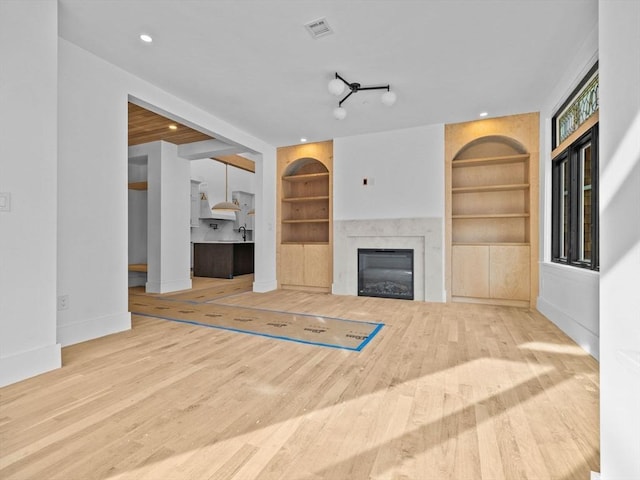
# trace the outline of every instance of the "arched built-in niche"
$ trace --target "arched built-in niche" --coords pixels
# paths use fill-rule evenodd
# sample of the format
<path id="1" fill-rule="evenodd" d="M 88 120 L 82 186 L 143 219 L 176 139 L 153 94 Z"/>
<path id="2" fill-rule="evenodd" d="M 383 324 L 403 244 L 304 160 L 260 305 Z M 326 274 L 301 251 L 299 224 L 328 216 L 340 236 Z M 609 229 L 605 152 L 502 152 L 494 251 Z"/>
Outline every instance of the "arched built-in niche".
<path id="1" fill-rule="evenodd" d="M 281 216 L 282 233 L 281 238 L 281 243 L 328 243 L 329 239 L 329 171 L 323 163 L 314 158 L 300 158 L 291 163 L 285 170 L 282 179 Z"/>
<path id="2" fill-rule="evenodd" d="M 448 177 L 447 236 L 449 245 L 447 281 L 450 298 L 455 301 L 474 301 L 529 306 L 534 304 L 537 293 L 537 153 L 537 113 L 518 116 L 447 126 Z"/>
<path id="3" fill-rule="evenodd" d="M 327 292 L 331 290 L 332 276 L 332 199 L 331 174 L 333 150 L 331 141 L 278 148 L 279 192 L 279 207 L 278 212 L 279 224 L 278 241 L 279 239 L 278 280 L 281 288 L 292 288 Z"/>
<path id="4" fill-rule="evenodd" d="M 529 211 L 529 181 L 528 170 L 529 154 L 516 140 L 502 136 L 490 136 L 474 140 L 463 147 L 454 158 L 452 162 L 452 199 L 451 203 L 452 215 L 452 240 L 454 244 L 483 242 L 492 243 L 529 243 L 529 232 L 527 227 Z"/>

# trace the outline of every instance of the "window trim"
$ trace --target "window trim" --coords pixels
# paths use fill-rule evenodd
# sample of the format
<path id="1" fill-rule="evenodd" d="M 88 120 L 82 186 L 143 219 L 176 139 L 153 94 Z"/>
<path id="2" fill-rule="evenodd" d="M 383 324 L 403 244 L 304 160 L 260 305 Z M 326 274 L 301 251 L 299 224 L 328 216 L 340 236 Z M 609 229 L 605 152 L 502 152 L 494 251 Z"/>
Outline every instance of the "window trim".
<path id="1" fill-rule="evenodd" d="M 570 140 L 572 136 L 578 131 L 580 126 L 586 124 L 587 119 L 570 135 L 562 142 L 558 144 L 557 120 L 573 102 L 577 100 L 582 91 L 598 72 L 599 66 L 599 62 L 596 62 L 589 70 L 587 73 L 566 99 L 555 112 L 552 118 L 551 133 L 552 149 L 554 152 L 564 144 Z M 598 113 L 599 108 L 595 111 L 594 115 Z"/>
<path id="2" fill-rule="evenodd" d="M 599 270 L 599 230 L 598 200 L 599 169 L 598 154 L 599 150 L 598 141 L 598 124 L 596 123 L 569 146 L 552 159 L 552 243 L 551 262 L 593 270 Z M 591 146 L 591 192 L 591 210 L 592 228 L 590 233 L 591 237 L 592 250 L 591 259 L 587 261 L 579 259 L 581 247 L 578 243 L 580 239 L 579 230 L 580 224 L 579 207 L 583 201 L 577 197 L 583 192 L 580 186 L 581 178 L 579 164 L 581 151 L 589 142 Z M 569 244 L 567 256 L 563 258 L 561 250 L 562 240 L 561 236 L 564 232 L 559 204 L 563 199 L 563 186 L 561 182 L 562 176 L 558 172 L 563 161 L 567 161 L 568 171 L 570 177 L 569 188 L 568 215 L 568 238 Z"/>

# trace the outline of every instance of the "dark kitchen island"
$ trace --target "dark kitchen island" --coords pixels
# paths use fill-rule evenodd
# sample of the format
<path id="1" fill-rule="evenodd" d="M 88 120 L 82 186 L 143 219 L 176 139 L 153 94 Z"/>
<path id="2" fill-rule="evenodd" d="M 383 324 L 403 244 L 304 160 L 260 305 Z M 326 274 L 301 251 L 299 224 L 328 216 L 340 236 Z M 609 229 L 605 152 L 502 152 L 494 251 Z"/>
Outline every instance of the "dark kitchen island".
<path id="1" fill-rule="evenodd" d="M 194 243 L 194 254 L 193 273 L 194 277 L 232 278 L 237 275 L 249 274 L 254 272 L 254 242 L 229 242 L 211 241 L 209 242 L 198 242 Z"/>

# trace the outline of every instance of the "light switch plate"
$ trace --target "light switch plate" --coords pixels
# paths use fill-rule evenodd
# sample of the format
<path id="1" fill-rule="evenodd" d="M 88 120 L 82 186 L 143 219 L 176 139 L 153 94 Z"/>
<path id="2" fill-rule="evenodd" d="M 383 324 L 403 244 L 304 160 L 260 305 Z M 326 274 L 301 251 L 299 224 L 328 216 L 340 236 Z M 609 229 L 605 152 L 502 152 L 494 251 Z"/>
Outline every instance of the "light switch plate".
<path id="1" fill-rule="evenodd" d="M 0 192 L 0 211 L 4 211 L 8 212 L 11 211 L 11 193 L 7 192 Z"/>

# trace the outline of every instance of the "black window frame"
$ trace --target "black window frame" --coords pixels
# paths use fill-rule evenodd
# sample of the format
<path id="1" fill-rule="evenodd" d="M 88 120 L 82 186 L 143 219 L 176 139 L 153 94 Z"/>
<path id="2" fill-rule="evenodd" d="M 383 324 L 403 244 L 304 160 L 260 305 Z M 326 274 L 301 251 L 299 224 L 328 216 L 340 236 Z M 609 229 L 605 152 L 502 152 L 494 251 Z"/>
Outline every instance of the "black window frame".
<path id="1" fill-rule="evenodd" d="M 581 136 L 552 160 L 552 253 L 551 258 L 553 262 L 593 270 L 599 270 L 599 203 L 598 194 L 599 188 L 598 133 L 599 129 L 597 123 Z M 581 260 L 579 256 L 580 250 L 580 212 L 581 196 L 580 153 L 583 147 L 591 143 L 591 230 L 590 234 L 592 250 L 591 258 L 587 261 Z M 562 218 L 560 214 L 564 191 L 561 172 L 563 161 L 568 161 L 568 171 L 569 179 L 567 215 L 568 221 L 568 250 L 566 258 L 561 251 L 563 229 Z"/>

